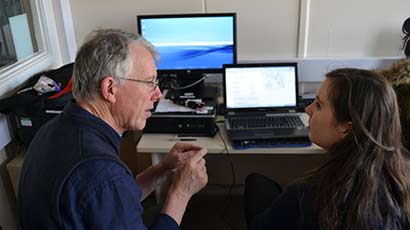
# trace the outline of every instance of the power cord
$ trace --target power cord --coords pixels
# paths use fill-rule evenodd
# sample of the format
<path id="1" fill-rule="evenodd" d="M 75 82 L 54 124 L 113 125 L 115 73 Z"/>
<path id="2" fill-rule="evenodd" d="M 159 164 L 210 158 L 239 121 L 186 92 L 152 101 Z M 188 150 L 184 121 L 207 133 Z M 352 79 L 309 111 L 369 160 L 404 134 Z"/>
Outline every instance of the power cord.
<path id="1" fill-rule="evenodd" d="M 173 84 L 173 82 L 170 83 L 170 88 L 176 90 L 182 90 L 187 89 L 196 85 L 203 81 L 207 78 L 208 78 L 208 76 L 204 74 L 203 74 L 201 78 L 201 79 L 198 80 L 190 84 L 183 86 L 177 86 Z"/>
<path id="2" fill-rule="evenodd" d="M 232 192 L 233 188 L 236 184 L 236 176 L 233 162 L 227 146 L 227 144 L 222 135 L 218 126 L 216 126 L 218 135 L 222 141 L 223 142 L 227 158 L 231 168 L 232 178 L 232 183 L 229 188 L 226 197 L 227 195 L 227 201 L 225 206 L 222 212 L 221 213 L 221 218 L 224 222 L 226 225 L 227 229 L 233 229 L 233 228 L 227 219 L 227 213 L 232 202 Z"/>

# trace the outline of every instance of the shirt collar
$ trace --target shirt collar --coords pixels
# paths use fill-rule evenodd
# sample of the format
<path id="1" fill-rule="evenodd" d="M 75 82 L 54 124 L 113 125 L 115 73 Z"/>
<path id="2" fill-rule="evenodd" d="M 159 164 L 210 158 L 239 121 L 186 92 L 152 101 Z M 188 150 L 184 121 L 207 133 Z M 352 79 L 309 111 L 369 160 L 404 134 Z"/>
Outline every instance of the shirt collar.
<path id="1" fill-rule="evenodd" d="M 101 134 L 105 136 L 111 141 L 113 141 L 113 145 L 119 148 L 121 140 L 121 135 L 112 128 L 108 123 L 81 107 L 77 105 L 75 99 L 72 99 L 64 109 L 62 114 L 65 115 L 72 116 L 75 121 L 79 123 L 82 127 L 87 128 L 98 130 Z"/>

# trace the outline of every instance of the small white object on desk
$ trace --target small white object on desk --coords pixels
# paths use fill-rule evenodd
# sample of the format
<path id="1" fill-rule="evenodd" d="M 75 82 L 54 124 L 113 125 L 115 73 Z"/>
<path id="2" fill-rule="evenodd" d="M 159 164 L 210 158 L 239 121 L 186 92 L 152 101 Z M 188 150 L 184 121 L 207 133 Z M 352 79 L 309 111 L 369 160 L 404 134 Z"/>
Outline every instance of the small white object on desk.
<path id="1" fill-rule="evenodd" d="M 167 99 L 161 99 L 158 103 L 157 108 L 156 106 L 155 112 L 161 113 L 178 112 L 194 112 L 197 110 L 173 103 L 171 100 Z"/>

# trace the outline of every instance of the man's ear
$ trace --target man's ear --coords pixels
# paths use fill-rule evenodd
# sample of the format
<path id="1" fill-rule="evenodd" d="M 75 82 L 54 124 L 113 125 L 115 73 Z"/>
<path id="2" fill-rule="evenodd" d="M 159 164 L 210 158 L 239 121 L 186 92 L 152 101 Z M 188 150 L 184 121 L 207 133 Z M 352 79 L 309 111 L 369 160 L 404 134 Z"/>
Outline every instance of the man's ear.
<path id="1" fill-rule="evenodd" d="M 108 76 L 103 79 L 100 84 L 101 91 L 101 95 L 103 99 L 108 101 L 112 103 L 116 101 L 116 93 L 118 92 L 117 87 L 117 85 L 114 80 L 111 76 Z"/>

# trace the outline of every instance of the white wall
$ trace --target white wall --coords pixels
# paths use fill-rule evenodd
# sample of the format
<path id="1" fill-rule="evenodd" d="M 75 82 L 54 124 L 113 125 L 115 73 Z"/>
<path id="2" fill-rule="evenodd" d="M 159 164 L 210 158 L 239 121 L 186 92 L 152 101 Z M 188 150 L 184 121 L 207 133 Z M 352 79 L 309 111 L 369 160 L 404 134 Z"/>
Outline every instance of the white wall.
<path id="1" fill-rule="evenodd" d="M 308 44 L 308 56 L 315 56 L 364 57 L 369 56 L 375 57 L 378 56 L 400 56 L 402 53 L 400 49 L 401 45 L 401 30 L 402 24 L 406 18 L 410 17 L 410 1 L 406 0 L 359 0 L 311 0 Z"/>
<path id="2" fill-rule="evenodd" d="M 137 32 L 136 15 L 141 14 L 168 13 L 227 12 L 237 12 L 238 35 L 238 60 L 268 60 L 280 58 L 305 57 L 372 57 L 401 56 L 400 46 L 401 26 L 405 18 L 409 17 L 410 1 L 406 0 L 362 0 L 358 1 L 352 0 L 258 0 L 254 1 L 244 0 L 122 0 L 111 1 L 91 0 L 86 1 L 78 0 L 71 0 L 71 6 L 77 43 L 81 44 L 86 34 L 98 27 L 117 27 L 133 32 Z"/>
<path id="3" fill-rule="evenodd" d="M 206 12 L 237 12 L 237 24 L 238 60 L 267 60 L 284 57 L 296 57 L 297 50 L 299 15 L 299 0 L 260 0 L 256 1 L 242 0 L 206 0 Z"/>
<path id="4" fill-rule="evenodd" d="M 78 45 L 81 45 L 86 35 L 93 30 L 99 28 L 120 28 L 132 32 L 137 33 L 137 28 L 136 15 L 141 14 L 168 13 L 202 13 L 202 2 L 198 0 L 118 0 L 114 1 L 106 0 L 89 0 L 85 1 L 81 0 L 70 0 L 71 8 L 76 39 Z"/>

